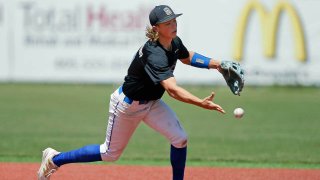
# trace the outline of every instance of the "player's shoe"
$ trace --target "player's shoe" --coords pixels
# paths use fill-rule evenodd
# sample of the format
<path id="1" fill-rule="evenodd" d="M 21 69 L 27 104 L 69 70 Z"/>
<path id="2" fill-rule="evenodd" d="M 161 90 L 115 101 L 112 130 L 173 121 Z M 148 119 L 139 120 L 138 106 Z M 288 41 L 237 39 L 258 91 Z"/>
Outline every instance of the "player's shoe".
<path id="1" fill-rule="evenodd" d="M 51 175 L 56 171 L 58 170 L 58 166 L 57 166 L 53 163 L 52 158 L 56 155 L 61 153 L 51 148 L 46 148 L 43 152 L 42 160 L 41 165 L 38 171 L 38 180 L 49 180 Z"/>

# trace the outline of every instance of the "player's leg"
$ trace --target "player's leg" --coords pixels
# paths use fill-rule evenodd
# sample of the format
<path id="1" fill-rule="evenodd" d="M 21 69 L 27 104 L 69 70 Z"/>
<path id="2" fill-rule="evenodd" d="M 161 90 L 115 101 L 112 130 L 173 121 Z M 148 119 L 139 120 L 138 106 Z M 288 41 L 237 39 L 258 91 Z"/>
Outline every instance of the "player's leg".
<path id="1" fill-rule="evenodd" d="M 108 127 L 107 129 L 105 142 L 100 146 L 100 150 L 103 161 L 116 161 L 121 155 L 123 151 L 127 145 L 132 135 L 146 112 L 141 109 L 138 104 L 134 103 L 130 104 L 123 102 L 124 96 L 120 96 L 120 100 L 111 100 L 115 102 L 110 105 Z"/>
<path id="2" fill-rule="evenodd" d="M 140 121 L 139 114 L 131 115 L 133 114 L 128 115 L 128 113 L 132 112 L 131 109 L 137 110 L 134 106 L 138 106 L 135 104 L 129 104 L 123 101 L 124 97 L 123 93 L 119 93 L 117 89 L 111 96 L 110 100 L 109 109 L 109 116 L 106 134 L 106 138 L 104 143 L 100 145 L 91 145 L 82 147 L 82 148 L 67 152 L 64 152 L 59 154 L 53 158 L 53 162 L 58 166 L 69 163 L 85 162 L 102 161 L 115 161 L 119 158 L 126 146 L 134 131 L 138 125 Z"/>
<path id="3" fill-rule="evenodd" d="M 148 114 L 144 119 L 144 122 L 149 126 L 166 137 L 171 143 L 170 159 L 171 161 L 173 173 L 173 180 L 179 180 L 183 179 L 186 159 L 187 153 L 187 135 L 180 123 L 176 115 L 169 106 L 165 104 L 161 99 L 152 106 Z"/>
<path id="4" fill-rule="evenodd" d="M 55 149 L 47 148 L 44 152 L 41 165 L 38 174 L 39 179 L 46 179 L 61 166 L 65 164 L 72 163 L 84 162 L 105 161 L 114 161 L 118 159 L 126 146 L 129 140 L 140 121 L 142 115 L 138 113 L 134 113 L 136 104 L 130 105 L 123 101 L 124 97 L 123 92 L 121 95 L 117 89 L 111 96 L 109 108 L 109 117 L 105 143 L 98 145 L 90 145 L 74 150 L 66 152 L 57 152 Z M 137 109 L 140 113 L 139 109 Z"/>

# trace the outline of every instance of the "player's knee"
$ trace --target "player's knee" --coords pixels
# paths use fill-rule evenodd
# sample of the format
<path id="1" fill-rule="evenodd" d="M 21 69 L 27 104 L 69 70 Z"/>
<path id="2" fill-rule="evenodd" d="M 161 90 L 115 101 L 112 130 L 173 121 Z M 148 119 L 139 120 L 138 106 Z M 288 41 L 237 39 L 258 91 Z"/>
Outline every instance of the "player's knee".
<path id="1" fill-rule="evenodd" d="M 109 162 L 113 162 L 117 161 L 120 157 L 122 153 L 122 151 L 115 151 L 111 152 L 110 149 L 109 151 L 105 143 L 103 144 L 101 144 L 100 147 L 101 159 L 104 161 Z"/>
<path id="2" fill-rule="evenodd" d="M 181 136 L 175 140 L 171 142 L 172 145 L 177 148 L 182 148 L 186 147 L 188 142 L 188 138 L 186 134 L 185 134 Z"/>
<path id="3" fill-rule="evenodd" d="M 101 154 L 102 160 L 106 162 L 114 162 L 118 160 L 120 156 L 113 156 L 111 155 L 106 152 L 106 153 Z"/>

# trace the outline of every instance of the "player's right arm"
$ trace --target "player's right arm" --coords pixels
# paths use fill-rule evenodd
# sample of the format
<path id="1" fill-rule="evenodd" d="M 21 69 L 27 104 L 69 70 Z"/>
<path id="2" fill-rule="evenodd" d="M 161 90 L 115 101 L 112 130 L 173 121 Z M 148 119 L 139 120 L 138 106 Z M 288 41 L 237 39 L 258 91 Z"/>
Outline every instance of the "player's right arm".
<path id="1" fill-rule="evenodd" d="M 180 101 L 198 106 L 206 109 L 220 111 L 218 112 L 224 113 L 226 113 L 225 112 L 222 107 L 217 104 L 216 105 L 213 101 L 214 96 L 214 92 L 211 93 L 211 95 L 203 99 L 201 99 L 195 96 L 183 88 L 177 85 L 176 81 L 177 80 L 173 77 L 168 78 L 168 79 L 161 81 L 161 84 L 170 96 Z"/>

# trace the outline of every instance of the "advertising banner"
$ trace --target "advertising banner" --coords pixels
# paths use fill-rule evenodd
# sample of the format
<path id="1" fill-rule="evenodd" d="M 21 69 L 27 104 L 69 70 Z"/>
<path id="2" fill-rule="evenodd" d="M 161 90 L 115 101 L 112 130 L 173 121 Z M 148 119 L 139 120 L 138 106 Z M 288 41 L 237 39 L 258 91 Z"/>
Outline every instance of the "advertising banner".
<path id="1" fill-rule="evenodd" d="M 224 1 L 216 0 L 199 0 L 186 3 L 182 0 L 170 1 L 151 1 L 145 0 L 127 1 L 125 6 L 122 1 L 110 0 L 99 1 L 81 0 L 69 0 L 62 3 L 52 0 L 18 0 L 6 1 L 0 0 L 0 81 L 60 82 L 98 82 L 107 83 L 122 82 L 125 74 L 134 54 L 146 40 L 145 29 L 149 23 L 148 16 L 151 9 L 157 4 L 169 4 L 176 13 L 184 13 L 177 18 L 178 26 L 178 35 L 188 49 L 215 59 L 239 61 L 245 69 L 246 84 L 257 85 L 320 85 L 320 24 L 318 20 L 320 1 L 308 0 L 301 1 L 295 0 L 228 0 Z M 224 80 L 217 71 L 200 69 L 177 63 L 175 75 L 179 83 L 223 84 Z"/>
<path id="2" fill-rule="evenodd" d="M 223 60 L 237 60 L 243 65 L 246 71 L 246 84 L 257 85 L 320 85 L 320 71 L 316 70 L 320 67 L 320 24 L 316 17 L 320 16 L 320 12 L 316 8 L 320 6 L 320 1 L 306 0 L 308 1 L 288 0 L 284 1 L 276 0 L 241 0 L 237 1 L 197 1 L 197 8 L 202 10 L 195 13 L 193 6 L 186 4 L 179 6 L 187 16 L 181 18 L 181 22 L 187 19 L 189 23 L 185 22 L 181 28 L 188 29 L 181 34 L 188 40 L 187 44 L 197 51 L 215 58 Z M 189 73 L 181 74 L 181 78 L 189 82 L 193 82 L 206 81 L 203 83 L 223 83 L 220 78 L 213 77 L 206 72 L 192 69 Z M 201 74 L 201 78 L 195 78 L 194 73 Z"/>
<path id="3" fill-rule="evenodd" d="M 309 40 L 318 37 L 319 41 L 319 35 L 313 34 L 312 26 L 316 23 L 315 17 L 307 11 L 317 11 L 312 7 L 310 2 L 297 1 L 296 3 L 287 1 L 275 1 L 269 8 L 265 2 L 256 0 L 252 0 L 244 4 L 235 27 L 233 58 L 243 62 L 246 65 L 248 81 L 254 84 L 259 84 L 263 85 L 270 84 L 297 84 L 304 85 L 319 84 L 320 78 L 319 72 L 313 70 L 314 67 L 319 67 L 319 63 L 320 53 L 315 50 L 319 47 L 319 43 L 311 44 Z M 249 35 L 250 31 L 249 27 L 259 32 Z M 253 23 L 251 16 L 256 16 Z M 252 23 L 250 27 L 249 23 Z"/>
<path id="4" fill-rule="evenodd" d="M 105 82 L 118 80 L 125 72 L 125 67 L 130 62 L 134 53 L 145 40 L 144 32 L 150 7 L 149 3 L 134 2 L 130 1 L 125 7 L 120 1 L 89 1 L 69 0 L 63 3 L 58 3 L 55 1 L 17 1 L 15 12 L 16 17 L 15 29 L 16 29 L 14 42 L 17 54 L 16 56 L 14 74 L 15 78 L 22 80 L 49 81 L 77 81 L 81 82 L 90 81 L 100 81 Z"/>
<path id="5" fill-rule="evenodd" d="M 8 32 L 6 27 L 8 26 L 7 24 L 5 12 L 6 14 L 6 8 L 3 0 L 0 0 L 0 81 L 7 81 L 9 77 L 9 66 L 8 47 L 8 43 L 9 41 L 8 36 Z"/>

